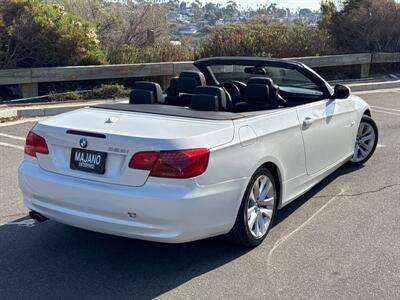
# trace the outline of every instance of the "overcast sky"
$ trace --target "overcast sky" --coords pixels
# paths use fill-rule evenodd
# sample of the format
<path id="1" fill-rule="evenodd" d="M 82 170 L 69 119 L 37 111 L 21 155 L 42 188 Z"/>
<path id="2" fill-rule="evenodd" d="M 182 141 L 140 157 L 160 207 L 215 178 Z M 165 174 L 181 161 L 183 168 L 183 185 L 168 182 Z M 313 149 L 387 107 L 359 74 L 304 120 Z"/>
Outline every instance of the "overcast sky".
<path id="1" fill-rule="evenodd" d="M 268 5 L 272 3 L 276 3 L 278 6 L 283 7 L 288 7 L 288 8 L 296 10 L 302 8 L 309 8 L 313 10 L 318 10 L 320 6 L 320 0 L 266 0 L 234 0 L 235 2 L 239 4 L 245 8 L 251 6 L 251 7 L 255 7 L 259 4 L 263 5 L 266 4 Z M 206 0 L 201 2 L 217 2 L 225 4 L 228 1 L 224 0 L 219 0 L 215 1 L 211 0 Z"/>

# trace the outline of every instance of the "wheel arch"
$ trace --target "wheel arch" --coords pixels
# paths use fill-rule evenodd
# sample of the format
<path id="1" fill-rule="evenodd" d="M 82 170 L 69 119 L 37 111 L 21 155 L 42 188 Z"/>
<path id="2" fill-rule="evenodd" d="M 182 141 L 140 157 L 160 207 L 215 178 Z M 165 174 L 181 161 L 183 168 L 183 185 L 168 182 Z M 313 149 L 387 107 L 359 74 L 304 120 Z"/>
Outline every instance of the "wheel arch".
<path id="1" fill-rule="evenodd" d="M 254 164 L 251 170 L 249 170 L 249 174 L 251 174 L 243 188 L 240 199 L 242 200 L 238 204 L 236 210 L 236 218 L 242 201 L 249 183 L 253 175 L 261 168 L 267 168 L 271 172 L 274 177 L 277 188 L 278 200 L 276 207 L 276 209 L 281 209 L 282 202 L 285 192 L 285 187 L 282 185 L 285 180 L 285 171 L 282 165 L 279 160 L 271 156 L 262 158 L 258 163 Z"/>
<path id="2" fill-rule="evenodd" d="M 282 176 L 281 172 L 279 168 L 274 162 L 268 161 L 269 162 L 265 162 L 257 169 L 262 168 L 266 168 L 271 172 L 274 177 L 274 178 L 276 185 L 278 197 L 278 202 L 276 207 L 278 208 L 281 207 L 282 197 L 282 185 L 283 179 L 282 181 Z"/>
<path id="3" fill-rule="evenodd" d="M 366 115 L 370 117 L 372 116 L 371 113 L 370 109 L 368 108 L 364 111 L 363 115 Z"/>

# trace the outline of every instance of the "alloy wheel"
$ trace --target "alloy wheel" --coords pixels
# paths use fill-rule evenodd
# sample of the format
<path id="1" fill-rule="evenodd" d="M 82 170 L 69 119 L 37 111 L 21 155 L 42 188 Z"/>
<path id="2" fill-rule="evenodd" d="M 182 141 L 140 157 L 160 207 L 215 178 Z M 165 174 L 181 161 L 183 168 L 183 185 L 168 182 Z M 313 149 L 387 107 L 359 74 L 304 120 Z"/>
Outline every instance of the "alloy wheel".
<path id="1" fill-rule="evenodd" d="M 250 232 L 254 237 L 258 239 L 263 237 L 267 232 L 270 225 L 273 214 L 274 207 L 275 201 L 275 193 L 274 186 L 272 182 L 269 177 L 265 175 L 260 175 L 255 181 L 252 188 L 248 199 L 247 212 L 247 222 L 248 228 Z"/>
<path id="2" fill-rule="evenodd" d="M 367 157 L 371 154 L 370 153 L 374 150 L 374 145 L 376 137 L 374 129 L 371 124 L 370 124 L 366 122 L 361 122 L 360 125 L 357 135 L 354 152 L 353 156 L 351 160 L 353 162 L 358 162 L 362 161 Z"/>

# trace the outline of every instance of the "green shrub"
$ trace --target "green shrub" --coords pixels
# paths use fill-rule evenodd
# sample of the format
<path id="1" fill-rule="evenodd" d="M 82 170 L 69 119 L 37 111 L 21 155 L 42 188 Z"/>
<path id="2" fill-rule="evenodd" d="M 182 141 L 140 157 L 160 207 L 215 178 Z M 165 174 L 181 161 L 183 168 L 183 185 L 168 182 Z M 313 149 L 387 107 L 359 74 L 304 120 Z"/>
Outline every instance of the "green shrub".
<path id="1" fill-rule="evenodd" d="M 57 101 L 78 100 L 101 99 L 123 98 L 129 96 L 130 90 L 123 85 L 117 84 L 103 84 L 97 87 L 96 87 L 89 91 L 80 92 L 76 91 L 69 91 L 61 93 L 50 92 L 48 97 L 50 101 Z"/>
<path id="2" fill-rule="evenodd" d="M 64 95 L 66 100 L 78 100 L 82 99 L 82 97 L 79 93 L 71 91 L 64 93 Z"/>
<path id="3" fill-rule="evenodd" d="M 198 54 L 200 57 L 215 56 L 257 56 L 280 57 L 296 57 L 312 55 L 322 55 L 330 52 L 331 50 L 327 33 L 323 30 L 300 22 L 295 24 L 284 24 L 271 22 L 261 19 L 257 19 L 252 21 L 243 23 L 224 26 L 219 26 L 212 28 L 208 38 L 201 44 Z"/>
<path id="4" fill-rule="evenodd" d="M 2 0 L 0 8 L 0 68 L 37 67 L 60 66 L 90 64 L 98 64 L 104 61 L 105 57 L 96 35 L 95 29 L 90 23 L 64 11 L 63 7 L 59 5 L 51 5 L 46 3 L 42 0 Z"/>
<path id="5" fill-rule="evenodd" d="M 106 99 L 116 98 L 127 97 L 129 94 L 130 90 L 129 90 L 122 85 L 118 84 L 103 84 L 99 87 L 95 88 L 90 92 L 88 94 L 85 98 Z"/>
<path id="6" fill-rule="evenodd" d="M 74 100 L 78 100 L 82 99 L 82 95 L 77 92 L 71 91 L 69 91 L 64 93 L 60 93 L 50 92 L 49 95 L 49 100 L 52 101 L 59 101 Z"/>
<path id="7" fill-rule="evenodd" d="M 119 53 L 119 57 L 116 59 L 116 63 L 126 64 L 133 63 L 165 62 L 180 61 L 189 61 L 194 59 L 194 52 L 192 48 L 182 45 L 175 45 L 167 41 L 161 41 L 152 46 L 144 47 L 137 47 L 133 45 L 124 45 L 121 49 Z"/>

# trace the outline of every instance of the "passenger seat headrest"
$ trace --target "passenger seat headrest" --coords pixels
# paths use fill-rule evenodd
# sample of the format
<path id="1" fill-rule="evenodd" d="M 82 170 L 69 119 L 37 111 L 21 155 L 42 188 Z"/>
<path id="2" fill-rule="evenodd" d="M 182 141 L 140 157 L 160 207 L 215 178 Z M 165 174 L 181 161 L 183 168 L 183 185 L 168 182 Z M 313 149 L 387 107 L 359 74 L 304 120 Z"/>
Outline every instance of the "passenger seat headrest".
<path id="1" fill-rule="evenodd" d="M 274 84 L 273 80 L 271 78 L 265 77 L 254 77 L 249 79 L 249 84 L 264 84 L 268 86 L 269 88 L 269 97 L 270 107 L 272 108 L 276 108 L 280 105 L 286 106 L 286 102 L 279 94 L 279 89 L 278 85 Z"/>
<path id="2" fill-rule="evenodd" d="M 247 102 L 258 102 L 265 103 L 269 102 L 269 88 L 267 85 L 263 84 L 254 84 L 252 83 L 247 85 L 247 88 L 244 96 L 245 96 Z"/>
<path id="3" fill-rule="evenodd" d="M 227 102 L 226 95 L 223 89 L 219 87 L 211 86 L 200 86 L 195 89 L 195 94 L 205 94 L 209 95 L 216 96 L 218 100 L 218 105 L 220 109 L 225 110 L 227 109 Z"/>
<path id="4" fill-rule="evenodd" d="M 206 85 L 206 82 L 205 77 L 203 73 L 198 71 L 184 71 L 180 73 L 179 78 L 194 78 L 196 81 L 197 82 L 197 86 L 201 86 Z"/>
<path id="5" fill-rule="evenodd" d="M 163 98 L 163 93 L 161 87 L 158 83 L 146 81 L 136 81 L 133 86 L 133 90 L 143 90 L 150 91 L 153 93 L 154 101 L 151 103 L 161 103 Z M 133 102 L 137 103 L 136 100 Z"/>
<path id="6" fill-rule="evenodd" d="M 190 108 L 195 110 L 206 111 L 218 111 L 219 109 L 219 101 L 218 97 L 213 95 L 207 94 L 196 94 L 192 96 L 190 104 Z"/>
<path id="7" fill-rule="evenodd" d="M 184 78 L 178 78 L 177 81 L 177 89 L 179 92 L 186 93 L 194 93 L 195 88 L 198 86 L 198 83 L 196 79 L 194 78 L 186 77 L 182 77 Z"/>
<path id="8" fill-rule="evenodd" d="M 165 91 L 168 96 L 174 96 L 178 94 L 178 78 L 173 78 L 170 80 L 170 84 L 166 91 Z"/>
<path id="9" fill-rule="evenodd" d="M 129 101 L 130 104 L 154 104 L 155 102 L 154 92 L 147 90 L 135 89 L 136 90 L 132 90 L 130 94 Z"/>

